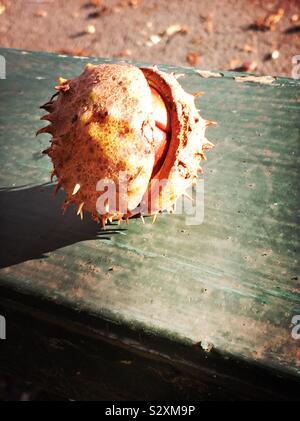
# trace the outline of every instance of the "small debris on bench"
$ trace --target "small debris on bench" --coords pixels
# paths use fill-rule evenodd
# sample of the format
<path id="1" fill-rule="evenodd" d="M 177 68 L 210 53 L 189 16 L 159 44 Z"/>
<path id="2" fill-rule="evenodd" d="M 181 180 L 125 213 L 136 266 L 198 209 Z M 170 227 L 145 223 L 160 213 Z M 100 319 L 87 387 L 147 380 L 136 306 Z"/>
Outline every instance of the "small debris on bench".
<path id="1" fill-rule="evenodd" d="M 157 44 L 163 40 L 164 38 L 166 41 L 166 43 L 169 43 L 172 38 L 177 34 L 181 34 L 185 35 L 187 32 L 187 28 L 179 24 L 173 24 L 166 29 L 157 34 L 155 34 L 151 35 L 149 40 L 148 40 L 146 44 L 148 47 L 152 47 L 152 46 Z M 149 27 L 153 27 L 152 26 L 151 22 Z"/>
<path id="2" fill-rule="evenodd" d="M 196 73 L 200 76 L 204 78 L 217 78 L 224 77 L 224 74 L 219 72 L 212 72 L 208 70 L 196 70 Z"/>

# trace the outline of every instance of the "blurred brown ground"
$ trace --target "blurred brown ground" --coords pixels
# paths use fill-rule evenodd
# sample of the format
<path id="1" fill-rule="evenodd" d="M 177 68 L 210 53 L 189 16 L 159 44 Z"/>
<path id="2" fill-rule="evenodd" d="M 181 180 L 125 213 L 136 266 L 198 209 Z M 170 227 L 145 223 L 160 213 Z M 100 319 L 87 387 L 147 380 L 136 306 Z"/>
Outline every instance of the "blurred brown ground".
<path id="1" fill-rule="evenodd" d="M 300 53 L 300 4 L 299 0 L 212 0 L 208 1 L 200 0 L 0 0 L 0 46 L 21 49 L 51 51 L 63 54 L 106 57 L 119 57 L 155 63 L 163 63 L 188 66 L 193 65 L 199 68 L 210 69 L 229 69 L 241 67 L 246 61 L 246 70 L 266 74 L 291 76 L 292 64 L 292 57 Z M 250 27 L 256 20 L 277 12 L 281 7 L 285 13 L 273 30 L 258 30 Z M 180 31 L 169 37 L 165 31 L 173 25 L 179 25 Z M 271 59 L 269 55 L 278 50 L 279 58 Z"/>

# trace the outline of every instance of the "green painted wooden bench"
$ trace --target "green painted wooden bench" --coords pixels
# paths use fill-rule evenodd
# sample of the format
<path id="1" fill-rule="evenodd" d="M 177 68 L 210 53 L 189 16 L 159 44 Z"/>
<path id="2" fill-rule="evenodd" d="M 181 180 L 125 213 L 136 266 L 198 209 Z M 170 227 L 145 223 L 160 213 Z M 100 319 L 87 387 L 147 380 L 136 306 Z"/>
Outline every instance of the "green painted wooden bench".
<path id="1" fill-rule="evenodd" d="M 113 60 L 80 58 L 2 49 L 0 53 L 6 60 L 7 79 L 0 80 L 1 220 L 0 314 L 6 318 L 6 340 L 0 341 L 0 371 L 12 373 L 71 399 L 300 399 L 300 342 L 292 333 L 292 317 L 300 314 L 299 245 L 299 128 L 299 81 L 279 77 L 271 84 L 235 81 L 236 73 L 224 72 L 223 77 L 203 78 L 192 69 L 160 66 L 163 70 L 184 73 L 179 80 L 188 92 L 204 91 L 205 96 L 197 98 L 203 117 L 218 120 L 218 126 L 208 129 L 208 136 L 216 145 L 205 165 L 205 216 L 203 225 L 185 225 L 186 215 L 161 215 L 155 225 L 134 220 L 127 226 L 112 225 L 104 232 L 87 217 L 81 222 L 72 209 L 64 216 L 60 215 L 63 194 L 53 199 L 53 185 L 49 183 L 50 161 L 40 152 L 48 146 L 48 134 L 35 138 L 35 131 L 41 126 L 39 105 L 50 97 L 57 76 L 72 77 L 80 73 L 86 62 L 101 63 Z"/>

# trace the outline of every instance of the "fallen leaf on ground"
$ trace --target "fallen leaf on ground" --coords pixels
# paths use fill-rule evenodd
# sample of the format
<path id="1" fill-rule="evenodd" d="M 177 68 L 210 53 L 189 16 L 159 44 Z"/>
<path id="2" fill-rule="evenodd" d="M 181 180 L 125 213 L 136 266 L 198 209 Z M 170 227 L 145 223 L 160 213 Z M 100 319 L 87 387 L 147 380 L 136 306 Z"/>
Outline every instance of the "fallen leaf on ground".
<path id="1" fill-rule="evenodd" d="M 86 33 L 90 34 L 94 34 L 96 33 L 96 29 L 94 25 L 88 25 L 86 31 Z"/>
<path id="2" fill-rule="evenodd" d="M 250 44 L 245 44 L 243 48 L 243 49 L 245 52 L 249 52 L 250 53 L 255 51 L 255 47 Z"/>
<path id="3" fill-rule="evenodd" d="M 252 72 L 256 70 L 257 68 L 257 62 L 253 60 L 248 60 L 244 62 L 243 63 L 236 67 L 231 67 L 230 69 L 233 71 L 248 72 Z"/>
<path id="4" fill-rule="evenodd" d="M 213 31 L 214 23 L 213 25 L 213 20 L 211 15 L 207 15 L 209 16 L 200 16 L 200 18 L 204 23 L 204 28 L 206 32 L 206 33 L 211 34 Z"/>
<path id="5" fill-rule="evenodd" d="M 92 6 L 97 7 L 101 5 L 102 4 L 102 0 L 89 0 L 89 4 Z"/>
<path id="6" fill-rule="evenodd" d="M 163 38 L 159 35 L 151 35 L 149 41 L 148 40 L 146 44 L 148 47 L 152 47 L 154 45 L 158 44 L 162 39 Z"/>
<path id="7" fill-rule="evenodd" d="M 191 65 L 194 66 L 199 62 L 199 58 L 200 58 L 198 53 L 194 52 L 189 52 L 186 57 L 187 62 Z"/>
<path id="8" fill-rule="evenodd" d="M 250 60 L 246 61 L 241 65 L 242 71 L 248 72 L 252 72 L 256 70 L 257 68 L 257 62 L 253 60 Z"/>
<path id="9" fill-rule="evenodd" d="M 278 50 L 276 50 L 271 53 L 271 57 L 273 60 L 277 60 L 279 58 L 280 54 Z"/>
<path id="10" fill-rule="evenodd" d="M 39 10 L 35 12 L 35 16 L 38 17 L 47 17 L 48 14 L 47 11 L 43 10 Z"/>
<path id="11" fill-rule="evenodd" d="M 233 78 L 235 79 L 234 80 L 238 82 L 251 82 L 263 84 L 268 84 L 268 85 L 272 84 L 275 80 L 276 79 L 271 76 L 238 76 Z"/>
<path id="12" fill-rule="evenodd" d="M 174 76 L 177 80 L 178 79 L 183 77 L 186 75 L 183 73 L 175 73 Z"/>
<path id="13" fill-rule="evenodd" d="M 287 34 L 294 34 L 300 32 L 300 25 L 297 25 L 286 29 L 284 32 Z"/>
<path id="14" fill-rule="evenodd" d="M 128 57 L 132 56 L 132 52 L 131 50 L 127 48 L 128 49 L 125 49 L 119 52 L 114 56 L 118 57 Z"/>
<path id="15" fill-rule="evenodd" d="M 206 70 L 196 70 L 196 73 L 202 77 L 205 78 L 216 78 L 223 77 L 224 75 L 223 73 L 217 72 L 213 72 Z"/>
<path id="16" fill-rule="evenodd" d="M 129 0 L 128 2 L 129 6 L 134 7 L 132 8 L 137 8 L 140 4 L 141 0 Z"/>
<path id="17" fill-rule="evenodd" d="M 83 49 L 79 48 L 75 48 L 73 49 L 61 49 L 57 51 L 59 54 L 75 56 L 81 56 L 88 57 L 86 56 L 91 56 L 94 55 L 90 53 Z"/>
<path id="18" fill-rule="evenodd" d="M 174 24 L 170 26 L 165 30 L 160 33 L 161 36 L 166 36 L 170 37 L 174 35 L 179 33 L 184 34 L 188 33 L 187 32 L 187 28 L 186 27 L 179 24 Z"/>
<path id="19" fill-rule="evenodd" d="M 192 44 L 197 45 L 201 45 L 203 44 L 205 40 L 204 41 L 204 36 L 203 38 L 200 34 L 199 36 L 196 36 L 191 39 Z"/>

